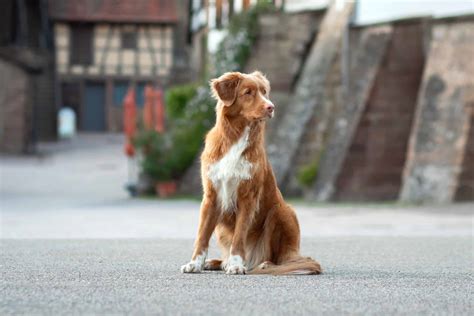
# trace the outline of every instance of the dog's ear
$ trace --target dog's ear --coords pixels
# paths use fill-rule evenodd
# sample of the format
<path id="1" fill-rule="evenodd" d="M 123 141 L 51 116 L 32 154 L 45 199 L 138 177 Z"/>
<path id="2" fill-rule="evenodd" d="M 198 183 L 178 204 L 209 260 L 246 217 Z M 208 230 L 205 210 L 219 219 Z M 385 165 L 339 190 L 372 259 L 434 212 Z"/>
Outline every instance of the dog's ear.
<path id="1" fill-rule="evenodd" d="M 211 80 L 210 84 L 213 96 L 217 99 L 222 101 L 225 106 L 230 106 L 234 103 L 237 96 L 237 89 L 240 83 L 243 78 L 242 74 L 238 72 L 229 72 L 216 79 Z"/>

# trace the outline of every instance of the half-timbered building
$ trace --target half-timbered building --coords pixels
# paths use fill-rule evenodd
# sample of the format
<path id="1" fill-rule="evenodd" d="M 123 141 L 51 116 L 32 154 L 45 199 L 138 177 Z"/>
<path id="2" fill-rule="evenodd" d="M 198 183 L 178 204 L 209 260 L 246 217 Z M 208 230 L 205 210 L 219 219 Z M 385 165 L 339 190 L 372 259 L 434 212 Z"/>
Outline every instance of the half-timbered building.
<path id="1" fill-rule="evenodd" d="M 146 84 L 165 85 L 172 83 L 175 72 L 192 71 L 186 68 L 187 62 L 173 60 L 186 55 L 186 45 L 179 41 L 186 36 L 178 32 L 187 32 L 187 28 L 177 24 L 184 22 L 179 17 L 181 12 L 176 12 L 184 6 L 177 6 L 174 0 L 138 0 L 132 1 L 118 0 L 50 0 L 50 13 L 54 26 L 55 38 L 58 99 L 59 107 L 70 107 L 76 112 L 78 129 L 84 131 L 119 131 L 122 127 L 122 105 L 124 96 L 131 85 L 135 87 L 138 107 L 144 104 L 143 92 Z"/>

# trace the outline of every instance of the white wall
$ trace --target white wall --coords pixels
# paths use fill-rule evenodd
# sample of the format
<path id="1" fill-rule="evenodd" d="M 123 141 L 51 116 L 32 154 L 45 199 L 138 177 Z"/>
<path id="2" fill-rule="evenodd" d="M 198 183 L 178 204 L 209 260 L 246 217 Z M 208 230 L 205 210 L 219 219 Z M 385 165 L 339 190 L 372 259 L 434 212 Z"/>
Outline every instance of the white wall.
<path id="1" fill-rule="evenodd" d="M 361 25 L 394 20 L 404 18 L 424 16 L 432 15 L 436 17 L 441 17 L 461 15 L 474 13 L 474 0 L 357 0 L 356 7 L 355 23 Z"/>
<path id="2" fill-rule="evenodd" d="M 326 8 L 327 6 L 330 2 L 330 0 L 285 0 L 285 11 L 290 12 L 294 12 L 306 10 L 314 10 Z"/>

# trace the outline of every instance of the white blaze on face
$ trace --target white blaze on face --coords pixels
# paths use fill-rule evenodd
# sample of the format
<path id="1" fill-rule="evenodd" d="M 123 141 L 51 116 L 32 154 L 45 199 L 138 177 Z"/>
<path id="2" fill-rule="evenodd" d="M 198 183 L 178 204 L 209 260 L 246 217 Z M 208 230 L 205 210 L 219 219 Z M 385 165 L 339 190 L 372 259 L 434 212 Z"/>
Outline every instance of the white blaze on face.
<path id="1" fill-rule="evenodd" d="M 207 250 L 204 250 L 200 255 L 196 256 L 196 258 L 188 263 L 182 266 L 181 267 L 181 272 L 184 273 L 198 273 L 202 271 L 204 266 L 205 261 L 207 257 Z"/>
<path id="2" fill-rule="evenodd" d="M 219 202 L 223 211 L 231 211 L 235 208 L 238 188 L 241 181 L 251 179 L 251 174 L 252 164 L 246 160 L 243 154 L 248 145 L 250 128 L 246 127 L 241 137 L 220 160 L 210 166 L 207 174 L 212 183 L 215 190 L 216 190 Z"/>
<path id="3" fill-rule="evenodd" d="M 264 96 L 266 95 L 262 95 L 262 99 L 263 99 L 266 105 L 268 104 L 273 106 L 274 108 L 274 104 L 269 99 Z M 270 115 L 271 118 L 273 118 L 275 111 L 274 109 L 273 111 Z"/>

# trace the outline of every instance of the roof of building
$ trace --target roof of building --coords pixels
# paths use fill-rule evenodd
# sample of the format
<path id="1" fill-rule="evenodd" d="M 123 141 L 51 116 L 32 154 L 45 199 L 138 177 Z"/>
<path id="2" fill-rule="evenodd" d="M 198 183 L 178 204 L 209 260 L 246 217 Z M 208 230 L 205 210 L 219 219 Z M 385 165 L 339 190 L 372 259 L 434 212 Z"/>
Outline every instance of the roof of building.
<path id="1" fill-rule="evenodd" d="M 121 23 L 125 22 L 132 23 L 175 23 L 177 19 L 176 9 L 174 0 L 49 0 L 49 11 L 51 19 L 58 21 L 81 22 L 110 22 Z"/>

